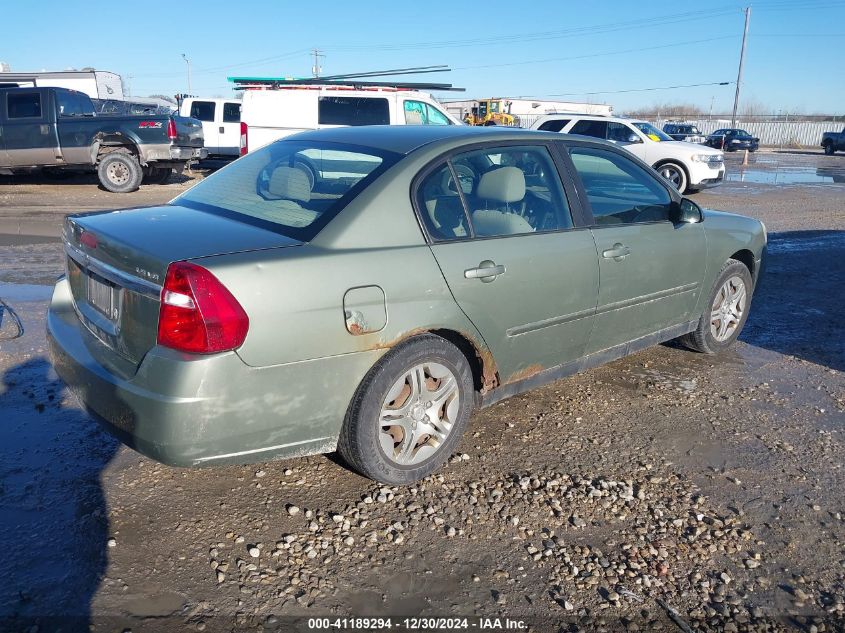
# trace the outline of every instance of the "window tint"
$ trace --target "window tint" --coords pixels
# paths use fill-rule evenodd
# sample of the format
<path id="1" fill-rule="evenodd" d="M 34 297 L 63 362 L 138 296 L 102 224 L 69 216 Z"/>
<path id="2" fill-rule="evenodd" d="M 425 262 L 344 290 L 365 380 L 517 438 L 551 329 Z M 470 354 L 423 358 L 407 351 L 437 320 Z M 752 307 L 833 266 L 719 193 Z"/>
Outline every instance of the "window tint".
<path id="1" fill-rule="evenodd" d="M 596 138 L 605 139 L 607 132 L 607 121 L 582 120 L 575 123 L 575 125 L 570 129 L 569 133 L 574 134 L 594 137 Z"/>
<path id="2" fill-rule="evenodd" d="M 452 172 L 444 167 L 431 174 L 418 188 L 419 207 L 431 234 L 436 239 L 459 239 L 470 234 L 478 237 L 515 235 L 554 230 L 572 227 L 571 214 L 555 167 L 546 147 L 515 146 L 511 147 L 491 148 L 455 155 L 449 161 L 458 179 L 456 183 Z M 468 215 L 469 227 L 465 223 Z"/>
<path id="3" fill-rule="evenodd" d="M 371 149 L 329 144 L 281 141 L 251 152 L 228 167 L 210 176 L 173 201 L 177 204 L 207 211 L 268 228 L 301 240 L 310 240 L 334 215 L 381 171 L 396 160 L 395 154 L 377 152 Z"/>
<path id="4" fill-rule="evenodd" d="M 237 103 L 223 103 L 223 122 L 240 122 L 241 116 L 241 104 Z"/>
<path id="5" fill-rule="evenodd" d="M 616 122 L 608 122 L 607 127 L 607 139 L 619 143 L 627 143 L 638 142 L 640 139 L 627 125 Z M 636 141 L 630 140 L 636 137 Z"/>
<path id="6" fill-rule="evenodd" d="M 383 98 L 351 97 L 320 97 L 319 102 L 319 108 L 318 123 L 326 125 L 345 125 L 349 126 L 372 125 L 385 125 L 390 124 L 388 100 Z"/>
<path id="7" fill-rule="evenodd" d="M 542 131 L 559 132 L 569 123 L 570 119 L 564 119 L 560 120 L 549 120 L 543 123 L 538 129 Z"/>
<path id="8" fill-rule="evenodd" d="M 30 93 L 9 93 L 7 99 L 7 106 L 8 118 L 40 118 L 42 114 L 40 93 L 35 92 Z"/>
<path id="9" fill-rule="evenodd" d="M 570 150 L 571 157 L 584 186 L 597 225 L 660 221 L 669 220 L 670 214 L 671 198 L 667 190 L 651 175 L 630 160 L 613 152 L 590 148 L 581 148 L 575 147 Z"/>
<path id="10" fill-rule="evenodd" d="M 204 101 L 194 101 L 191 106 L 190 117 L 200 120 L 200 121 L 213 122 L 215 118 L 215 109 L 216 103 Z"/>

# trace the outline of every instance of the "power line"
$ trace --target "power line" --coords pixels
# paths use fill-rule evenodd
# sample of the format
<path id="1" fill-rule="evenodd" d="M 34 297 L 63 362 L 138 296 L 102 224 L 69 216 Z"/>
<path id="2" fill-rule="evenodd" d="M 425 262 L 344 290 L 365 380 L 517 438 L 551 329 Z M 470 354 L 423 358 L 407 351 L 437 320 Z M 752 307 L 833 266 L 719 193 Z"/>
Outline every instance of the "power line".
<path id="1" fill-rule="evenodd" d="M 619 90 L 599 91 L 583 91 L 567 93 L 552 93 L 541 95 L 548 97 L 553 96 L 557 97 L 564 96 L 596 95 L 603 94 L 616 94 L 638 92 L 658 91 L 663 90 L 709 86 L 724 86 L 731 85 L 735 82 L 726 81 L 721 82 L 711 82 L 668 86 L 641 88 L 636 88 Z M 541 98 L 534 96 L 523 96 L 519 98 Z"/>
<path id="2" fill-rule="evenodd" d="M 572 56 L 560 57 L 521 61 L 460 67 L 454 68 L 455 71 L 462 70 L 473 70 L 487 68 L 494 68 L 523 65 L 528 65 L 558 61 L 566 61 L 624 54 L 683 46 L 737 38 L 737 35 L 722 36 L 697 40 L 689 40 L 667 44 L 648 47 L 643 47 Z"/>

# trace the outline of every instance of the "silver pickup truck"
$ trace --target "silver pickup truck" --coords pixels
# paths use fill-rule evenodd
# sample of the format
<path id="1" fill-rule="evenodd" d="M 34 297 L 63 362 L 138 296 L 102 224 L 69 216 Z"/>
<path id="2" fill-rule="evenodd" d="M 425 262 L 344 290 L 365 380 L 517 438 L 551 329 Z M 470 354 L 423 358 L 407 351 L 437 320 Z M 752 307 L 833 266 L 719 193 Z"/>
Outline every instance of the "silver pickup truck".
<path id="1" fill-rule="evenodd" d="M 155 183 L 164 183 L 175 170 L 180 172 L 189 161 L 206 157 L 201 122 L 189 118 L 157 114 L 123 115 L 96 115 L 91 99 L 83 93 L 62 88 L 44 88 L 16 88 L 0 89 L 0 173 L 15 173 L 39 168 L 96 170 L 101 184 L 109 191 L 123 193 L 136 190 L 143 180 Z"/>

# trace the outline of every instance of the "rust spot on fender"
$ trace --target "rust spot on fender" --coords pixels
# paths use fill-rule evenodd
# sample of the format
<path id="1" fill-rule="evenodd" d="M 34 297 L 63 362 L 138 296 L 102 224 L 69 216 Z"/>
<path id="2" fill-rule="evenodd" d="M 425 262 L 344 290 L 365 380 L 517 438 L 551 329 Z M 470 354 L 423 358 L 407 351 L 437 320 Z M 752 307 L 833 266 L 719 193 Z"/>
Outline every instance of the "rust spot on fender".
<path id="1" fill-rule="evenodd" d="M 527 379 L 541 372 L 544 368 L 539 364 L 532 364 L 510 375 L 504 384 L 509 384 Z"/>

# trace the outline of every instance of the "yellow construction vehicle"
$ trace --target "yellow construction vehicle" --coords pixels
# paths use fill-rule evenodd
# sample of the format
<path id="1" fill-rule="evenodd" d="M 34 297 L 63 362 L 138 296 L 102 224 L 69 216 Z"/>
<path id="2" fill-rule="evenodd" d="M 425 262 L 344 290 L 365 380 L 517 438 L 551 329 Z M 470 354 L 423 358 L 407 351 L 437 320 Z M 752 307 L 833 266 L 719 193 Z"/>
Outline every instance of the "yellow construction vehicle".
<path id="1" fill-rule="evenodd" d="M 477 100 L 477 106 L 472 107 L 470 112 L 463 118 L 466 124 L 480 126 L 488 126 L 497 125 L 514 126 L 518 125 L 518 117 L 510 114 L 510 110 L 512 102 L 499 98 Z"/>

